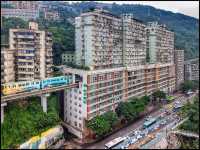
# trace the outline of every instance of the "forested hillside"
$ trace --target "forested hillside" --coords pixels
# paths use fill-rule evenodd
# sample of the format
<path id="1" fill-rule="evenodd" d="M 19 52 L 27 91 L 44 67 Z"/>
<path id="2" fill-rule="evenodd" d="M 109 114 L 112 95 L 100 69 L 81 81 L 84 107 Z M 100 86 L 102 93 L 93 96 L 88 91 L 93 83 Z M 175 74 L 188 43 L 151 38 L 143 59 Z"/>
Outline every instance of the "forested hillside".
<path id="1" fill-rule="evenodd" d="M 75 50 L 74 33 L 74 18 L 82 12 L 89 10 L 91 8 L 103 8 L 113 13 L 114 14 L 119 15 L 125 13 L 132 13 L 135 18 L 141 20 L 145 23 L 149 21 L 157 21 L 162 24 L 166 24 L 169 29 L 175 32 L 175 48 L 180 49 L 185 49 L 185 59 L 189 59 L 199 57 L 199 26 L 198 19 L 181 14 L 177 13 L 173 13 L 169 11 L 160 10 L 150 6 L 130 4 L 119 5 L 115 3 L 111 4 L 98 3 L 94 2 L 88 2 L 74 3 L 70 4 L 66 2 L 48 2 L 48 5 L 53 5 L 52 9 L 56 10 L 60 13 L 62 21 L 56 22 L 48 22 L 41 18 L 38 19 L 39 25 L 41 29 L 45 29 L 53 33 L 53 42 L 54 40 L 53 48 L 53 52 L 54 64 L 61 64 L 61 54 L 66 51 Z M 17 25 L 24 27 L 24 20 L 21 25 L 16 18 L 14 22 L 9 19 L 3 19 L 3 26 L 1 29 L 1 43 L 7 43 L 6 38 L 8 35 L 8 29 Z"/>

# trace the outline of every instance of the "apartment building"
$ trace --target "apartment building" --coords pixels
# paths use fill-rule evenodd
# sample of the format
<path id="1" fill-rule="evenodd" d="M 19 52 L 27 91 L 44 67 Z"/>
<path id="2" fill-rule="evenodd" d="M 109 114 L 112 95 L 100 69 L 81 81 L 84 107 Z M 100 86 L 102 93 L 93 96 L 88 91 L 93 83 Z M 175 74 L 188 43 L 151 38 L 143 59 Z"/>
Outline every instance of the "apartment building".
<path id="1" fill-rule="evenodd" d="M 14 50 L 10 50 L 7 44 L 6 46 L 4 45 L 2 46 L 1 44 L 1 84 L 3 84 L 9 82 L 14 82 L 15 80 L 15 75 L 14 60 Z"/>
<path id="2" fill-rule="evenodd" d="M 157 48 L 158 54 L 154 63 L 146 63 L 147 52 L 146 50 L 149 45 L 148 38 L 149 34 L 146 34 L 146 27 L 141 21 L 134 19 L 132 15 L 125 14 L 120 17 L 115 16 L 108 12 L 103 10 L 93 10 L 95 11 L 83 13 L 75 19 L 75 42 L 76 51 L 75 49 L 76 63 L 79 65 L 85 65 L 91 68 L 89 71 L 71 68 L 64 68 L 62 73 L 73 75 L 74 82 L 79 82 L 79 88 L 66 90 L 65 92 L 64 107 L 64 120 L 67 125 L 69 131 L 78 137 L 82 139 L 88 136 L 90 132 L 86 127 L 86 122 L 91 119 L 110 110 L 115 110 L 119 102 L 126 101 L 134 96 L 139 97 L 145 95 L 149 95 L 158 89 L 170 93 L 174 91 L 175 87 L 175 66 L 173 60 L 173 37 L 173 33 L 170 32 L 158 25 L 158 30 L 166 30 L 155 34 L 162 39 L 161 45 Z M 159 38 L 150 43 L 158 42 Z M 162 32 L 167 32 L 167 35 L 163 34 Z M 163 53 L 166 48 L 168 52 Z M 168 45 L 164 44 L 167 40 Z M 169 46 L 170 41 L 172 45 Z"/>
<path id="3" fill-rule="evenodd" d="M 52 76 L 52 66 L 53 62 L 52 57 L 52 34 L 48 32 L 38 30 L 38 24 L 34 22 L 29 22 L 29 29 L 10 29 L 9 32 L 9 49 L 14 49 L 15 51 L 15 71 L 16 81 L 26 81 L 38 79 L 41 79 Z"/>
<path id="4" fill-rule="evenodd" d="M 125 66 L 129 65 L 130 66 L 144 65 L 146 58 L 146 36 L 145 25 L 141 21 L 134 19 L 132 15 L 125 14 L 120 17 L 114 15 L 107 11 L 103 10 L 96 10 L 94 11 L 81 14 L 80 17 L 76 17 L 75 22 L 75 31 L 76 29 L 75 37 L 76 45 L 75 43 L 76 49 L 76 62 L 78 65 L 83 64 L 90 67 L 90 69 L 94 69 L 94 70 L 98 69 L 113 68 Z"/>
<path id="5" fill-rule="evenodd" d="M 19 18 L 26 20 L 29 20 L 34 19 L 34 20 L 39 17 L 39 11 L 35 10 L 27 9 L 15 9 L 5 8 L 1 8 L 1 15 L 6 18 L 14 17 Z"/>
<path id="6" fill-rule="evenodd" d="M 184 50 L 175 50 L 174 53 L 174 61 L 175 65 L 176 81 L 176 89 L 178 89 L 180 85 L 180 84 L 184 82 Z"/>
<path id="7" fill-rule="evenodd" d="M 187 80 L 199 80 L 199 58 L 195 59 L 192 59 L 184 62 L 184 70 L 185 74 L 184 79 Z"/>
<path id="8" fill-rule="evenodd" d="M 64 74 L 69 75 L 67 74 L 73 75 L 74 82 L 79 82 L 79 88 L 65 90 L 64 109 L 64 120 L 67 125 L 69 131 L 78 137 L 83 139 L 89 135 L 89 131 L 85 125 L 87 121 L 110 110 L 114 111 L 117 106 L 119 102 L 128 100 L 133 97 L 139 97 L 145 95 L 149 95 L 158 89 L 165 91 L 166 93 L 170 93 L 174 91 L 175 87 L 175 67 L 169 63 L 167 64 L 157 64 L 145 65 L 138 67 L 131 67 L 127 69 L 126 67 L 122 67 L 103 69 L 88 71 L 78 69 L 70 68 L 64 68 L 63 70 Z"/>
<path id="9" fill-rule="evenodd" d="M 133 66 L 144 65 L 146 61 L 146 35 L 145 26 L 140 20 L 134 19 L 132 14 L 126 14 L 122 15 L 122 31 L 123 37 L 122 41 L 123 41 L 122 45 L 123 57 L 123 65 L 126 66 Z"/>
<path id="10" fill-rule="evenodd" d="M 174 33 L 168 30 L 167 29 L 165 25 L 159 25 L 158 22 L 149 22 L 146 29 L 147 31 L 147 52 L 148 58 L 150 63 L 154 63 L 158 62 L 163 63 L 169 63 L 174 61 Z"/>
<path id="11" fill-rule="evenodd" d="M 62 64 L 73 63 L 75 63 L 75 52 L 73 51 L 66 51 L 66 52 L 62 54 Z"/>
<path id="12" fill-rule="evenodd" d="M 38 2 L 36 1 L 11 1 L 11 2 L 14 6 L 16 9 L 28 9 L 37 10 L 38 8 Z"/>
<path id="13" fill-rule="evenodd" d="M 106 11 L 100 10 L 96 10 L 94 11 L 81 14 L 80 17 L 76 17 L 75 20 L 75 45 L 76 61 L 77 65 L 82 65 L 89 66 L 91 70 L 92 69 L 102 69 L 107 68 L 118 67 L 122 66 L 122 23 L 120 17 L 115 16 L 110 13 Z"/>
<path id="14" fill-rule="evenodd" d="M 53 21 L 60 20 L 60 17 L 58 12 L 56 11 L 44 11 L 44 18 L 47 20 Z"/>
<path id="15" fill-rule="evenodd" d="M 10 1 L 9 3 L 5 3 L 3 4 L 8 4 L 13 6 L 13 8 L 1 8 L 1 16 L 8 18 L 11 17 L 16 17 L 21 18 L 25 20 L 29 20 L 38 18 L 39 16 L 39 11 L 38 2 L 36 1 Z"/>

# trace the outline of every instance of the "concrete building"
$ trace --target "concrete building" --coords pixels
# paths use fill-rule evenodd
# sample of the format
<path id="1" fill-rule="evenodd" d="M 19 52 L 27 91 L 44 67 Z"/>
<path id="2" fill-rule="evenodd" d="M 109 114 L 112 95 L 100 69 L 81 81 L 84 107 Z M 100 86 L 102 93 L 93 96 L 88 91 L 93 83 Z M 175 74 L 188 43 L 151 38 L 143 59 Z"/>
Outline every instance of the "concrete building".
<path id="1" fill-rule="evenodd" d="M 115 16 L 110 13 L 106 11 L 96 10 L 96 11 L 84 13 L 79 16 L 81 17 L 76 17 L 75 20 L 75 45 L 76 61 L 77 65 L 82 65 L 89 66 L 91 70 L 92 69 L 99 69 L 117 67 L 122 66 L 122 23 L 120 18 Z"/>
<path id="2" fill-rule="evenodd" d="M 122 47 L 123 55 L 123 65 L 126 66 L 133 66 L 144 65 L 146 61 L 146 35 L 145 26 L 141 21 L 134 19 L 132 14 L 126 14 L 122 15 L 122 31 L 123 37 L 122 41 L 123 41 Z"/>
<path id="3" fill-rule="evenodd" d="M 140 21 L 133 19 L 133 17 L 129 15 L 122 15 L 121 18 L 113 15 L 106 11 L 98 10 L 81 14 L 76 20 L 75 47 L 76 63 L 79 65 L 85 65 L 90 67 L 90 71 L 71 68 L 64 68 L 63 70 L 64 74 L 72 74 L 74 82 L 79 82 L 79 88 L 73 89 L 65 90 L 64 108 L 64 120 L 69 131 L 78 137 L 83 139 L 90 134 L 85 125 L 87 121 L 110 110 L 115 110 L 119 102 L 126 101 L 130 98 L 135 96 L 139 97 L 145 95 L 149 95 L 156 90 L 162 90 L 169 94 L 175 90 L 175 66 L 173 60 L 174 51 L 172 50 L 173 46 L 171 44 L 166 56 L 164 52 L 165 45 L 163 45 L 161 50 L 157 48 L 159 54 L 154 63 L 150 64 L 146 62 L 146 48 L 148 43 L 147 40 L 147 36 L 145 32 L 145 26 Z M 173 36 L 169 37 L 172 44 L 173 44 Z M 158 39 L 151 42 L 151 43 L 160 41 Z M 174 33 L 165 31 L 170 35 Z M 162 35 L 157 34 L 161 37 Z M 166 38 L 167 35 L 163 36 Z"/>
<path id="4" fill-rule="evenodd" d="M 184 62 L 184 66 L 185 76 L 185 78 L 184 76 L 185 80 L 199 80 L 199 58 L 195 59 L 192 59 Z"/>
<path id="5" fill-rule="evenodd" d="M 184 50 L 175 50 L 174 53 L 174 60 L 175 66 L 176 82 L 176 89 L 178 89 L 180 85 L 180 84 L 184 82 Z"/>
<path id="6" fill-rule="evenodd" d="M 73 51 L 66 51 L 66 52 L 62 54 L 62 64 L 66 64 L 65 63 L 67 64 L 68 63 L 75 63 L 75 52 Z"/>
<path id="7" fill-rule="evenodd" d="M 38 8 L 38 2 L 36 1 L 11 1 L 11 2 L 16 9 L 26 9 L 37 10 Z"/>
<path id="8" fill-rule="evenodd" d="M 52 57 L 52 34 L 48 32 L 38 30 L 38 24 L 34 22 L 29 22 L 29 29 L 10 29 L 9 32 L 9 49 L 14 49 L 15 51 L 15 71 L 16 81 L 26 81 L 38 79 L 41 79 L 52 76 L 52 66 L 53 62 Z"/>
<path id="9" fill-rule="evenodd" d="M 13 8 L 1 8 L 1 16 L 8 18 L 11 17 L 16 17 L 21 18 L 25 20 L 35 19 L 39 17 L 39 11 L 38 2 L 36 1 L 10 1 L 9 3 L 5 3 L 5 4 L 9 4 L 13 6 Z"/>
<path id="10" fill-rule="evenodd" d="M 1 15 L 6 18 L 15 17 L 20 18 L 25 20 L 29 20 L 34 19 L 34 20 L 39 17 L 39 12 L 38 10 L 24 9 L 15 9 L 5 8 L 1 8 Z"/>
<path id="11" fill-rule="evenodd" d="M 46 20 L 55 21 L 56 20 L 60 20 L 60 17 L 58 12 L 56 11 L 44 11 L 44 17 Z"/>
<path id="12" fill-rule="evenodd" d="M 65 68 L 64 71 L 65 74 L 72 74 L 74 77 L 74 81 L 79 80 L 79 88 L 71 89 L 65 91 L 64 110 L 64 120 L 67 125 L 69 132 L 74 133 L 77 137 L 82 138 L 89 136 L 89 132 L 85 126 L 86 122 L 96 116 L 104 113 L 110 110 L 114 111 L 120 101 L 126 101 L 130 98 L 135 96 L 138 97 L 145 95 L 149 95 L 153 92 L 158 89 L 165 91 L 167 93 L 171 93 L 175 88 L 175 68 L 170 64 L 164 64 L 162 65 L 154 64 L 151 65 L 144 65 L 139 68 L 137 67 L 132 67 L 127 69 L 126 67 L 122 67 L 110 69 L 103 69 L 99 70 L 87 71 L 77 69 L 69 68 Z"/>
<path id="13" fill-rule="evenodd" d="M 86 66 L 90 66 L 90 69 L 101 69 L 118 67 L 122 67 L 123 65 L 128 66 L 144 65 L 146 57 L 146 36 L 145 25 L 140 21 L 133 18 L 133 16 L 126 14 L 121 17 L 115 16 L 107 11 L 103 10 L 96 10 L 92 12 L 83 13 L 80 17 L 76 17 L 75 22 L 75 26 L 76 34 L 75 32 L 76 50 L 76 63 L 79 65 L 83 64 Z"/>
<path id="14" fill-rule="evenodd" d="M 147 54 L 149 58 L 149 62 L 152 63 L 160 62 L 161 63 L 169 63 L 174 61 L 173 55 L 174 47 L 174 33 L 168 30 L 167 29 L 165 25 L 160 25 L 156 22 L 149 22 L 146 29 L 147 31 Z"/>
<path id="15" fill-rule="evenodd" d="M 8 46 L 4 46 L 2 47 L 1 45 L 1 84 L 3 84 L 9 82 L 14 82 L 15 80 L 15 75 L 14 60 L 14 50 L 10 50 Z"/>

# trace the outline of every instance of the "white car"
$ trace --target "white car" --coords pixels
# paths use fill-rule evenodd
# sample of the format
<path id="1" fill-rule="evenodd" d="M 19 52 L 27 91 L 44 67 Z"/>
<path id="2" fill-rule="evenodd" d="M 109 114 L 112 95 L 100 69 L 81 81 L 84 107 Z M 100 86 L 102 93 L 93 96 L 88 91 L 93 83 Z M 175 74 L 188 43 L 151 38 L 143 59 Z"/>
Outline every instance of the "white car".
<path id="1" fill-rule="evenodd" d="M 142 136 L 140 135 L 138 135 L 137 138 L 138 139 L 142 138 Z"/>
<path id="2" fill-rule="evenodd" d="M 129 144 L 127 144 L 123 147 L 128 148 Z"/>
<path id="3" fill-rule="evenodd" d="M 120 149 L 124 149 L 124 146 L 121 146 Z"/>
<path id="4" fill-rule="evenodd" d="M 136 135 L 140 132 L 137 130 L 135 131 L 134 132 L 135 136 Z"/>
<path id="5" fill-rule="evenodd" d="M 131 140 L 131 144 L 135 143 L 135 142 L 138 140 L 134 138 Z"/>

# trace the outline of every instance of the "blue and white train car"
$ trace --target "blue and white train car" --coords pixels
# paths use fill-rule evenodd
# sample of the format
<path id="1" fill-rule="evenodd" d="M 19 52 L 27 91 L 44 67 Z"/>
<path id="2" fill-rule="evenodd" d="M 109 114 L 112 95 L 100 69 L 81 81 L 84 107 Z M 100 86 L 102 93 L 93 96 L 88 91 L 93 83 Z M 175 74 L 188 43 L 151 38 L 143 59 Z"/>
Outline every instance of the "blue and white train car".
<path id="1" fill-rule="evenodd" d="M 41 81 L 41 87 L 42 89 L 48 87 L 58 86 L 72 83 L 72 77 L 70 76 L 58 76 L 60 77 L 55 77 L 49 78 L 42 80 Z"/>

